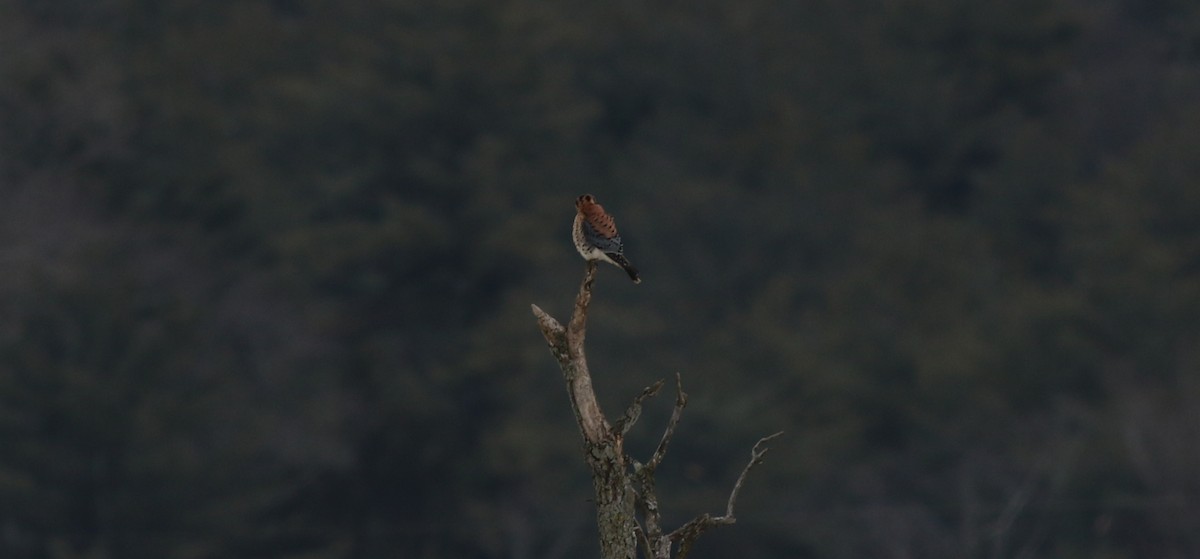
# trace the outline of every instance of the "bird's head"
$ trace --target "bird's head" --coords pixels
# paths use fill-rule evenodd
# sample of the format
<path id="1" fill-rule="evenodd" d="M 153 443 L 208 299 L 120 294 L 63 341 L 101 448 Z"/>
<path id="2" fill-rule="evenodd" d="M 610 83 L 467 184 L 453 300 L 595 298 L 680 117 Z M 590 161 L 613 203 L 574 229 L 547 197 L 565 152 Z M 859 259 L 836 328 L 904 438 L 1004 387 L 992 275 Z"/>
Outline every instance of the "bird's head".
<path id="1" fill-rule="evenodd" d="M 596 202 L 595 197 L 589 194 L 585 194 L 580 196 L 576 200 L 576 208 L 579 209 L 586 205 L 595 204 Z"/>

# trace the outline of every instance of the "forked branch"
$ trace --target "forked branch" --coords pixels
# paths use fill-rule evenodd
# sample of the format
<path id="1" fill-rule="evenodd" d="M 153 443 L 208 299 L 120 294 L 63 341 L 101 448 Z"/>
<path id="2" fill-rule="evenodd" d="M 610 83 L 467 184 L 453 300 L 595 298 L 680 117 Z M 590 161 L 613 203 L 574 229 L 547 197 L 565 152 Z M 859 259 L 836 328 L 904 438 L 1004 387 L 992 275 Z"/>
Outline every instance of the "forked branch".
<path id="1" fill-rule="evenodd" d="M 753 467 L 761 463 L 768 448 L 765 443 L 782 435 L 782 431 L 760 439 L 752 449 L 751 458 L 736 480 L 728 498 L 724 515 L 714 516 L 706 513 L 695 518 L 674 531 L 664 535 L 661 525 L 661 514 L 656 493 L 655 469 L 661 464 L 688 400 L 687 394 L 682 389 L 681 375 L 676 373 L 677 397 L 671 417 L 656 449 L 650 459 L 644 465 L 631 458 L 634 469 L 633 481 L 637 488 L 635 501 L 642 518 L 641 540 L 648 557 L 655 559 L 671 559 L 673 544 L 679 545 L 678 559 L 686 557 L 695 541 L 702 533 L 715 526 L 735 523 L 734 506 L 746 478 Z"/>
<path id="2" fill-rule="evenodd" d="M 595 396 L 584 351 L 584 341 L 586 334 L 587 313 L 596 272 L 596 263 L 588 260 L 583 280 L 576 298 L 571 319 L 565 328 L 555 319 L 536 305 L 532 305 L 532 311 L 538 320 L 538 325 L 552 353 L 558 362 L 566 380 L 569 397 L 583 436 L 589 443 L 596 444 L 603 440 L 608 432 L 609 427 Z"/>
<path id="3" fill-rule="evenodd" d="M 724 515 L 714 517 L 706 513 L 695 518 L 673 532 L 668 536 L 671 541 L 679 543 L 679 552 L 676 559 L 685 559 L 696 539 L 704 532 L 711 528 L 716 526 L 735 523 L 734 507 L 741 488 L 747 476 L 753 467 L 761 463 L 765 454 L 770 449 L 764 444 L 782 435 L 781 431 L 759 439 L 752 449 L 751 458 L 738 477 L 728 499 Z"/>
<path id="4" fill-rule="evenodd" d="M 621 437 L 616 435 L 603 415 L 594 391 L 584 351 L 587 313 L 596 272 L 596 262 L 587 261 L 584 277 L 575 300 L 572 316 L 566 327 L 534 304 L 532 310 L 537 319 L 539 328 L 562 371 L 571 405 L 584 441 L 584 454 L 592 474 L 602 559 L 632 559 L 636 556 L 637 541 L 635 536 L 637 525 L 626 472 L 627 468 Z"/>
<path id="5" fill-rule="evenodd" d="M 643 402 L 658 393 L 664 384 L 661 380 L 643 390 L 611 427 L 602 412 L 594 392 L 584 350 L 587 314 L 596 273 L 596 263 L 588 260 L 570 320 L 565 326 L 536 305 L 531 305 L 539 327 L 564 376 L 571 405 L 584 440 L 584 452 L 593 477 L 602 559 L 633 559 L 637 551 L 639 535 L 648 556 L 657 559 L 670 559 L 673 545 L 679 544 L 679 558 L 685 557 L 700 534 L 714 526 L 735 523 L 734 505 L 748 472 L 760 462 L 767 449 L 763 444 L 783 433 L 763 438 L 754 446 L 751 459 L 737 479 L 728 499 L 725 514 L 721 516 L 701 515 L 669 534 L 663 534 L 655 486 L 654 472 L 662 462 L 688 401 L 687 395 L 682 388 L 681 374 L 676 373 L 677 397 L 668 423 L 654 452 L 646 463 L 642 464 L 624 454 L 623 438 L 640 416 Z M 638 524 L 639 512 L 644 526 Z"/>

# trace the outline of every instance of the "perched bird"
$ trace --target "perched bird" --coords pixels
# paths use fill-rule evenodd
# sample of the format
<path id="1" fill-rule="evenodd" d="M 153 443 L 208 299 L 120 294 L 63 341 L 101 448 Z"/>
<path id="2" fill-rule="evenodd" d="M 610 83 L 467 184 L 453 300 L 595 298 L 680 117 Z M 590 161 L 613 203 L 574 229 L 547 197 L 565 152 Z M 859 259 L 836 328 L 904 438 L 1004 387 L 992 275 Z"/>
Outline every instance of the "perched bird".
<path id="1" fill-rule="evenodd" d="M 635 283 L 640 283 L 639 273 L 623 254 L 623 245 L 614 220 L 589 193 L 576 198 L 576 207 L 577 211 L 573 226 L 573 240 L 577 250 L 585 260 L 597 260 L 610 263 L 623 269 Z"/>

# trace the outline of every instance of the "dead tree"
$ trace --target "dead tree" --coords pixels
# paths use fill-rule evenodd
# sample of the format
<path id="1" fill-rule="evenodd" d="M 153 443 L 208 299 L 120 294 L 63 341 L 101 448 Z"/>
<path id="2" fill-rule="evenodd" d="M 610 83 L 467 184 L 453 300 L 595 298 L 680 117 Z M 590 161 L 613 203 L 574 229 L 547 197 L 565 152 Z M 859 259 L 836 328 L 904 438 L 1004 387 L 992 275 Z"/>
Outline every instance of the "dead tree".
<path id="1" fill-rule="evenodd" d="M 663 533 L 658 500 L 655 491 L 655 471 L 663 459 L 687 401 L 687 395 L 682 391 L 681 375 L 676 374 L 676 400 L 670 419 L 655 451 L 644 464 L 624 454 L 623 438 L 640 416 L 642 401 L 657 394 L 665 382 L 661 380 L 643 390 L 615 423 L 610 424 L 603 414 L 595 395 L 584 351 L 587 313 L 596 272 L 596 262 L 588 261 L 571 318 L 566 327 L 536 305 L 531 305 L 539 327 L 564 375 L 569 398 L 583 438 L 585 455 L 593 477 L 602 559 L 635 559 L 639 541 L 649 559 L 671 559 L 676 548 L 678 559 L 686 557 L 696 539 L 709 528 L 735 522 L 734 507 L 738 494 L 749 471 L 760 462 L 767 449 L 766 442 L 782 434 L 778 433 L 760 439 L 753 447 L 750 460 L 737 479 L 729 495 L 724 514 L 716 516 L 704 513 L 671 532 Z"/>

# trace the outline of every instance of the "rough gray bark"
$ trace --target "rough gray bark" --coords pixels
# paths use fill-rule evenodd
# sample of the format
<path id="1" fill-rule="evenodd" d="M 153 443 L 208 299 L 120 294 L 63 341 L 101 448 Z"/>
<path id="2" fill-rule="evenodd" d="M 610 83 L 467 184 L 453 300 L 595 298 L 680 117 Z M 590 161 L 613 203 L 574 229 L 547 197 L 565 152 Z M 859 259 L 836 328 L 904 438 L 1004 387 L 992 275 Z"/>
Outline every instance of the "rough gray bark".
<path id="1" fill-rule="evenodd" d="M 601 410 L 593 389 L 584 350 L 584 340 L 586 332 L 586 315 L 596 271 L 596 262 L 588 261 L 584 278 L 577 296 L 571 320 L 566 328 L 534 304 L 532 308 L 542 332 L 565 377 L 569 398 L 584 440 L 585 454 L 593 478 L 600 536 L 601 555 L 602 559 L 635 559 L 637 544 L 636 535 L 637 527 L 632 496 L 626 474 L 627 469 L 623 449 L 623 430 L 615 431 L 610 427 Z"/>
<path id="2" fill-rule="evenodd" d="M 647 557 L 655 559 L 671 559 L 673 546 L 678 544 L 678 559 L 685 558 L 697 538 L 709 528 L 735 522 L 733 511 L 736 498 L 749 471 L 760 462 L 767 449 L 763 444 L 783 433 L 777 433 L 759 440 L 752 450 L 751 459 L 736 481 L 728 500 L 725 514 L 721 516 L 701 515 L 669 533 L 663 533 L 655 488 L 654 471 L 663 459 L 687 401 L 680 375 L 676 374 L 677 399 L 670 420 L 655 452 L 645 464 L 626 456 L 623 450 L 624 436 L 640 416 L 642 401 L 656 394 L 664 383 L 660 381 L 642 391 L 613 426 L 605 418 L 596 399 L 584 351 L 587 313 L 596 272 L 596 262 L 588 261 L 571 318 L 566 327 L 536 305 L 531 305 L 539 327 L 563 373 L 572 407 L 584 441 L 585 456 L 593 477 L 602 559 L 635 559 L 640 536 Z M 641 525 L 636 512 L 641 512 Z"/>

